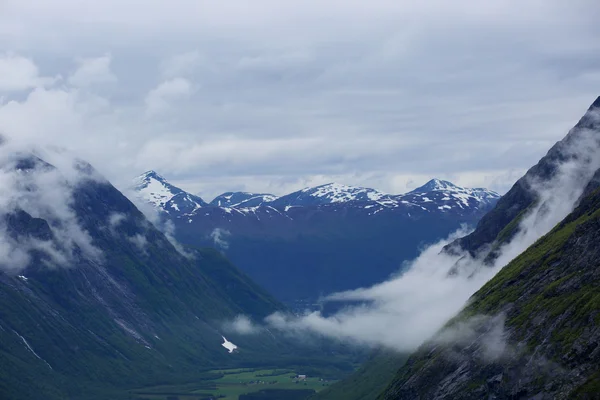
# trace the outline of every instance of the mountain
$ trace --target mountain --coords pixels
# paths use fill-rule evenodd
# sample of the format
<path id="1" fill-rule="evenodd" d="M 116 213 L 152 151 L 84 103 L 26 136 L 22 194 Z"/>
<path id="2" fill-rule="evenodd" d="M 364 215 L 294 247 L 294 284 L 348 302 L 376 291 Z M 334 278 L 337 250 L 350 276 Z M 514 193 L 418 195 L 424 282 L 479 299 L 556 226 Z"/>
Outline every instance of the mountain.
<path id="1" fill-rule="evenodd" d="M 459 259 L 455 267 L 474 257 L 485 266 L 502 266 L 505 259 L 511 262 L 471 298 L 465 309 L 416 352 L 398 372 L 405 355 L 401 354 L 376 353 L 358 372 L 316 396 L 321 400 L 377 398 L 384 399 L 507 399 L 511 398 L 552 399 L 556 398 L 575 399 L 597 398 L 600 387 L 597 350 L 599 338 L 597 318 L 600 308 L 597 292 L 593 288 L 598 286 L 598 219 L 600 212 L 600 96 L 565 138 L 556 144 L 540 162 L 530 169 L 479 223 L 474 232 L 448 245 L 442 252 Z M 358 383 L 373 387 L 391 373 L 395 376 L 388 388 L 378 395 L 363 396 L 357 387 Z M 538 232 L 549 232 L 537 241 Z M 526 250 L 521 254 L 513 252 L 524 246 Z M 385 367 L 391 358 L 396 364 Z"/>
<path id="2" fill-rule="evenodd" d="M 468 331 L 447 346 L 438 345 L 435 338 L 413 355 L 381 397 L 383 399 L 472 399 L 481 398 L 596 399 L 600 390 L 600 288 L 600 190 L 596 190 L 582 201 L 578 208 L 549 233 L 510 263 L 494 278 L 475 294 L 467 307 L 447 325 L 446 330 Z"/>
<path id="3" fill-rule="evenodd" d="M 465 309 L 414 354 L 379 398 L 384 399 L 446 398 L 459 399 L 489 398 L 596 399 L 600 389 L 600 327 L 599 323 L 600 299 L 597 288 L 600 283 L 600 162 L 600 96 L 565 138 L 554 146 L 540 162 L 530 169 L 480 222 L 473 233 L 449 245 L 445 251 L 452 253 L 467 252 L 491 264 L 499 258 L 508 243 L 526 237 L 534 224 L 545 219 L 551 222 L 575 203 L 576 208 L 546 234 L 514 259 L 472 297 Z"/>
<path id="4" fill-rule="evenodd" d="M 127 389 L 159 384 L 199 381 L 209 369 L 255 365 L 271 366 L 308 363 L 307 359 L 321 350 L 298 346 L 293 340 L 272 335 L 246 336 L 227 330 L 224 323 L 241 314 L 257 320 L 286 308 L 214 250 L 189 248 L 181 249 L 156 229 L 134 205 L 89 165 L 80 161 L 65 161 L 62 154 L 49 153 L 43 157 L 23 152 L 11 152 L 2 147 L 0 171 L 3 187 L 0 217 L 0 399 L 108 399 L 128 398 Z M 224 335 L 239 348 L 232 355 L 222 345 Z M 160 176 L 150 176 L 148 187 Z"/>
<path id="5" fill-rule="evenodd" d="M 497 205 L 481 219 L 476 228 L 471 234 L 459 239 L 447 247 L 447 251 L 457 251 L 466 250 L 473 256 L 489 250 L 492 243 L 499 245 L 508 241 L 516 234 L 519 221 L 533 208 L 543 201 L 539 194 L 539 187 L 559 173 L 559 166 L 565 163 L 572 162 L 587 155 L 584 150 L 593 139 L 594 133 L 600 130 L 600 120 L 597 115 L 600 111 L 600 96 L 589 108 L 585 114 L 564 139 L 556 143 L 538 163 L 527 171 L 499 201 Z M 592 167 L 587 171 L 581 172 L 587 175 L 596 170 Z M 586 186 L 582 185 L 581 189 Z"/>
<path id="6" fill-rule="evenodd" d="M 137 177 L 134 182 L 134 188 L 143 200 L 162 210 L 167 213 L 180 214 L 188 214 L 207 206 L 208 204 L 198 196 L 188 193 L 166 181 L 163 177 L 154 171 L 148 171 Z"/>
<path id="7" fill-rule="evenodd" d="M 459 187 L 450 182 L 436 179 L 433 179 L 424 185 L 404 195 L 399 196 L 402 201 L 406 201 L 412 204 L 418 204 L 433 212 L 434 208 L 443 211 L 459 212 L 469 213 L 479 209 L 489 209 L 494 206 L 500 197 L 496 192 L 481 188 L 476 188 L 472 189 Z"/>
<path id="8" fill-rule="evenodd" d="M 198 246 L 216 246 L 253 279 L 279 299 L 298 308 L 312 307 L 322 294 L 364 286 L 379 282 L 398 270 L 404 261 L 414 258 L 420 246 L 440 240 L 464 225 L 474 225 L 483 214 L 493 206 L 500 196 L 491 190 L 462 188 L 447 182 L 433 179 L 424 186 L 404 195 L 390 195 L 372 189 L 348 186 L 333 183 L 305 189 L 277 198 L 246 193 L 224 193 L 207 205 L 189 212 L 177 212 L 156 202 L 151 203 L 175 226 L 175 235 L 180 242 Z M 142 191 L 141 196 L 148 201 L 148 195 Z M 163 187 L 170 187 L 162 177 Z"/>
<path id="9" fill-rule="evenodd" d="M 369 358 L 364 363 L 355 373 L 313 396 L 309 400 L 376 400 L 380 393 L 387 387 L 394 377 L 395 373 L 404 365 L 409 355 L 395 353 L 386 349 L 378 349 L 373 351 Z"/>
<path id="10" fill-rule="evenodd" d="M 334 183 L 327 184 L 311 188 L 307 188 L 281 197 L 274 201 L 271 205 L 277 208 L 295 207 L 302 206 L 315 206 L 328 204 L 357 202 L 363 203 L 380 202 L 386 203 L 391 200 L 389 195 L 383 193 L 372 189 L 348 186 Z"/>

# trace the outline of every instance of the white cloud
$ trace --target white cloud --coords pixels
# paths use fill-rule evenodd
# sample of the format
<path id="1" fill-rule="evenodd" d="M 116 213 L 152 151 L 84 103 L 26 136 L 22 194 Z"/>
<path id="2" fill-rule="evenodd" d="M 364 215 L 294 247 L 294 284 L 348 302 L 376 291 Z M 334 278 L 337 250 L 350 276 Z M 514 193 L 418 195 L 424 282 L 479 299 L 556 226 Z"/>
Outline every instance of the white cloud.
<path id="1" fill-rule="evenodd" d="M 231 321 L 226 322 L 224 325 L 225 330 L 245 335 L 251 334 L 255 334 L 259 333 L 263 331 L 263 329 L 257 325 L 248 317 L 244 315 L 238 315 Z"/>
<path id="2" fill-rule="evenodd" d="M 48 232 L 38 231 L 39 238 L 11 234 L 7 220 L 0 221 L 0 269 L 11 272 L 17 272 L 26 267 L 31 259 L 31 251 L 35 250 L 45 254 L 44 263 L 51 267 L 66 266 L 79 254 L 95 262 L 101 262 L 102 252 L 94 246 L 91 236 L 80 224 L 73 208 L 73 191 L 79 184 L 88 180 L 102 178 L 83 174 L 76 166 L 78 161 L 68 154 L 60 150 L 23 147 L 12 143 L 0 144 L 0 180 L 3 190 L 0 196 L 0 215 L 13 215 L 22 210 L 32 217 L 44 219 L 48 224 Z M 24 157 L 39 157 L 57 168 L 48 168 L 39 166 L 29 172 L 14 167 Z"/>
<path id="3" fill-rule="evenodd" d="M 110 67 L 112 58 L 110 54 L 95 58 L 86 58 L 77 60 L 78 67 L 73 74 L 69 76 L 68 81 L 71 85 L 79 87 L 85 87 L 97 84 L 103 84 L 116 82 L 117 78 L 112 72 Z"/>
<path id="4" fill-rule="evenodd" d="M 231 234 L 227 229 L 216 228 L 211 232 L 210 237 L 213 241 L 216 247 L 220 248 L 223 250 L 227 250 L 229 247 L 229 242 L 228 240 Z"/>
<path id="5" fill-rule="evenodd" d="M 146 248 L 148 243 L 146 236 L 142 234 L 137 234 L 131 237 L 128 237 L 128 240 L 137 247 L 138 250 L 144 254 L 147 254 Z"/>
<path id="6" fill-rule="evenodd" d="M 467 185 L 488 186 L 503 193 L 516 175 L 541 157 L 554 141 L 559 140 L 595 97 L 600 66 L 596 1 L 577 0 L 567 3 L 558 0 L 538 1 L 494 0 L 482 3 L 433 0 L 400 2 L 385 0 L 340 2 L 260 0 L 249 5 L 238 0 L 219 2 L 176 0 L 173 5 L 136 0 L 95 2 L 6 0 L 0 7 L 0 47 L 37 64 L 45 75 L 71 76 L 83 90 L 55 85 L 32 95 L 7 93 L 1 101 L 0 130 L 15 138 L 26 130 L 32 141 L 48 141 L 67 146 L 89 159 L 118 184 L 146 169 L 156 169 L 175 181 L 190 182 L 190 190 L 216 196 L 226 182 L 258 192 L 299 189 L 305 181 L 322 180 L 369 186 L 391 193 L 403 191 L 409 181 L 424 181 L 434 176 Z M 81 73 L 73 73 L 73 59 L 81 61 Z M 119 84 L 100 85 L 116 77 Z M 10 108 L 19 112 L 16 116 L 7 115 Z M 18 87 L 40 87 L 29 83 Z"/>
<path id="7" fill-rule="evenodd" d="M 163 82 L 149 92 L 145 99 L 148 114 L 153 114 L 168 110 L 176 101 L 187 98 L 191 94 L 192 88 L 190 83 L 188 80 L 181 78 L 175 78 Z"/>
<path id="8" fill-rule="evenodd" d="M 170 57 L 161 63 L 160 68 L 162 75 L 166 78 L 173 78 L 185 76 L 192 74 L 195 69 L 201 64 L 203 63 L 203 59 L 198 51 L 191 51 Z"/>
<path id="9" fill-rule="evenodd" d="M 40 87 L 49 85 L 56 81 L 57 78 L 41 77 L 37 65 L 31 59 L 11 53 L 0 54 L 0 93 L 5 92 L 20 91 L 36 87 Z"/>

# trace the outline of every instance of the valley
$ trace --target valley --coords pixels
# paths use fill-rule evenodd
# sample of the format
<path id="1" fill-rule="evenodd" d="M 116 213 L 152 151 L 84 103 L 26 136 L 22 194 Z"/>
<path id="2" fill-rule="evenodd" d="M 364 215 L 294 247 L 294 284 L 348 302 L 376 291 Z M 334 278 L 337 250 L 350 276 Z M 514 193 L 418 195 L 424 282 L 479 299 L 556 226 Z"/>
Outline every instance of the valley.
<path id="1" fill-rule="evenodd" d="M 324 390 L 337 381 L 311 376 L 303 378 L 298 378 L 299 374 L 295 370 L 285 369 L 226 369 L 207 372 L 215 375 L 215 379 L 205 380 L 199 383 L 183 385 L 151 387 L 131 391 L 134 400 L 152 399 L 157 400 L 172 400 L 176 397 L 180 400 L 214 399 L 237 400 L 240 395 L 265 391 L 278 391 L 280 398 L 293 398 L 294 391 L 309 393 L 297 398 L 304 399 L 317 392 Z"/>

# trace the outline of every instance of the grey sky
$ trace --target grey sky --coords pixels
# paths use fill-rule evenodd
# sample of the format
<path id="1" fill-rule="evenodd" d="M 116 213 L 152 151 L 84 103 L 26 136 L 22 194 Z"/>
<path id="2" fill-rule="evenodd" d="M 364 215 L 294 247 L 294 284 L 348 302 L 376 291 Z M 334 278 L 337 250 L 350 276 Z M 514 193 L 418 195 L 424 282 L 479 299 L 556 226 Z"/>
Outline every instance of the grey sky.
<path id="1" fill-rule="evenodd" d="M 193 0 L 150 1 L 0 0 L 0 130 L 16 141 L 68 147 L 85 158 L 119 186 L 127 185 L 129 177 L 154 168 L 175 183 L 208 199 L 225 190 L 249 190 L 282 194 L 305 186 L 334 181 L 400 193 L 436 176 L 467 186 L 485 186 L 503 192 L 557 140 L 561 138 L 600 93 L 600 6 L 595 0 L 483 1 L 323 1 L 227 0 L 216 2 Z"/>

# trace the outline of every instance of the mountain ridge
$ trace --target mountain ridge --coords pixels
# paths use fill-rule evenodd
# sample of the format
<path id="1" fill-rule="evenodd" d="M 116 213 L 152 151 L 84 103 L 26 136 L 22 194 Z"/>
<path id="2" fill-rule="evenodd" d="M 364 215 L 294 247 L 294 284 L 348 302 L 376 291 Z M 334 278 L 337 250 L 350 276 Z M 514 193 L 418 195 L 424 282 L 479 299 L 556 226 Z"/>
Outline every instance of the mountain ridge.
<path id="1" fill-rule="evenodd" d="M 418 248 L 446 237 L 464 225 L 473 225 L 500 198 L 496 192 L 440 184 L 434 180 L 429 182 L 432 190 L 425 192 L 418 190 L 402 195 L 391 195 L 372 189 L 342 185 L 333 183 L 305 189 L 250 207 L 244 207 L 244 201 L 257 198 L 251 194 L 226 193 L 215 199 L 225 206 L 215 206 L 215 202 L 187 213 L 174 211 L 172 207 L 163 212 L 162 206 L 155 206 L 162 218 L 173 224 L 175 237 L 182 243 L 197 246 L 210 246 L 218 248 L 253 279 L 282 301 L 295 308 L 315 307 L 321 295 L 376 283 L 402 268 L 403 262 L 415 258 Z"/>

